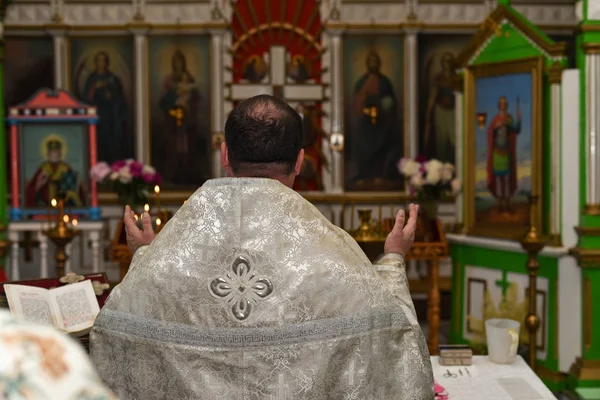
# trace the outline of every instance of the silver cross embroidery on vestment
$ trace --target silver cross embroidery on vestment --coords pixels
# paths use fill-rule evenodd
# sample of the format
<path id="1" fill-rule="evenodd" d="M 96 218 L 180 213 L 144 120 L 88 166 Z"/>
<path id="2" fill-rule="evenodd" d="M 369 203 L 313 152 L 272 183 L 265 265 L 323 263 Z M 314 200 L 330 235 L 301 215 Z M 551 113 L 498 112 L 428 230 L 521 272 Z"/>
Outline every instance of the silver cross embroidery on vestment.
<path id="1" fill-rule="evenodd" d="M 273 286 L 270 280 L 264 277 L 257 276 L 251 272 L 251 267 L 248 260 L 240 256 L 235 261 L 232 266 L 232 273 L 228 273 L 224 276 L 213 279 L 210 283 L 209 288 L 211 294 L 217 298 L 223 301 L 228 305 L 234 318 L 241 321 L 246 320 L 250 315 L 254 306 L 271 295 L 273 291 Z"/>

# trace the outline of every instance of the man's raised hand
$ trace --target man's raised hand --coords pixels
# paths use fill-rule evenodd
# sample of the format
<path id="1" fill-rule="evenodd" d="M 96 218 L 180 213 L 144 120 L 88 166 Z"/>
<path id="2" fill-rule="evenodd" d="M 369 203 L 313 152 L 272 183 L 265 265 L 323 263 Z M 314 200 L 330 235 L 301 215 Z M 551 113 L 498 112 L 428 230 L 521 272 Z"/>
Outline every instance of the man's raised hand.
<path id="1" fill-rule="evenodd" d="M 142 216 L 142 229 L 139 228 L 135 219 L 135 215 L 129 206 L 126 205 L 124 215 L 124 222 L 126 233 L 127 244 L 133 255 L 140 246 L 149 245 L 153 240 L 155 235 L 152 226 L 150 215 L 145 212 Z"/>
<path id="2" fill-rule="evenodd" d="M 419 205 L 409 204 L 409 218 L 405 225 L 406 218 L 404 209 L 399 210 L 396 216 L 395 224 L 392 230 L 388 235 L 384 247 L 384 254 L 393 253 L 397 253 L 405 256 L 411 248 L 415 238 L 416 225 Z"/>

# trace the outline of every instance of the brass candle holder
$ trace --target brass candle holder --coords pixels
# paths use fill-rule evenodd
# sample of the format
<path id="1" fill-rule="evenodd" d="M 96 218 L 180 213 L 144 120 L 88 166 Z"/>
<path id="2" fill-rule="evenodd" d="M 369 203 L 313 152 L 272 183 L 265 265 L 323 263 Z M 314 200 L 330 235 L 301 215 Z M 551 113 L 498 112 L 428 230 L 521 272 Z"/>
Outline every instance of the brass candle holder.
<path id="1" fill-rule="evenodd" d="M 545 244 L 536 231 L 534 218 L 536 205 L 538 196 L 530 196 L 530 227 L 520 242 L 522 248 L 527 252 L 528 256 L 526 265 L 529 277 L 529 311 L 525 318 L 524 322 L 529 335 L 529 364 L 532 370 L 536 371 L 537 345 L 537 334 L 540 324 L 540 319 L 537 314 L 537 276 L 540 265 L 538 258 L 539 252 L 544 248 Z"/>
<path id="2" fill-rule="evenodd" d="M 359 209 L 358 212 L 360 221 L 360 225 L 358 229 L 352 233 L 353 238 L 358 242 L 377 242 L 385 240 L 385 236 L 383 236 L 381 231 L 381 227 L 373 221 L 372 216 L 372 210 L 368 209 Z"/>
<path id="3" fill-rule="evenodd" d="M 65 272 L 65 266 L 69 256 L 66 254 L 66 247 L 74 238 L 80 234 L 80 231 L 74 229 L 68 225 L 68 217 L 64 212 L 64 200 L 60 199 L 57 204 L 59 212 L 58 220 L 55 226 L 42 232 L 56 245 L 57 276 L 60 277 L 64 276 Z"/>

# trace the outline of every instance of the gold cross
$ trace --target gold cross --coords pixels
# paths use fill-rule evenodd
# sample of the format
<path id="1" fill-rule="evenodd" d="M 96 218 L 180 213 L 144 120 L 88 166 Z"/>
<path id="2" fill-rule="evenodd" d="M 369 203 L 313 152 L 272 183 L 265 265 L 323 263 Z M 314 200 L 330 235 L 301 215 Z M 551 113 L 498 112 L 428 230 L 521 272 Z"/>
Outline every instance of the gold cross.
<path id="1" fill-rule="evenodd" d="M 169 110 L 169 115 L 176 119 L 176 124 L 179 128 L 182 124 L 182 121 L 184 117 L 184 110 L 180 107 L 179 107 Z"/>
<path id="2" fill-rule="evenodd" d="M 371 118 L 371 122 L 374 126 L 376 123 L 378 115 L 378 111 L 377 107 L 373 106 L 365 108 L 364 107 L 363 114 Z"/>

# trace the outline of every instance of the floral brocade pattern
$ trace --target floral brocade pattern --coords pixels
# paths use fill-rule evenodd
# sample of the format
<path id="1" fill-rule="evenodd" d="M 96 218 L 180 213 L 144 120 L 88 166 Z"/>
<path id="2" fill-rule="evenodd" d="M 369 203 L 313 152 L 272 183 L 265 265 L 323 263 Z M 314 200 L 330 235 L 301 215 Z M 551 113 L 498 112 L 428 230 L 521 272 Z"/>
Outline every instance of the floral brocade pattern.
<path id="1" fill-rule="evenodd" d="M 114 289 L 96 321 L 91 336 L 92 356 L 105 382 L 123 399 L 314 399 L 433 399 L 433 377 L 425 340 L 418 324 L 405 280 L 385 281 L 351 237 L 325 219 L 318 210 L 295 192 L 274 180 L 228 178 L 209 181 L 191 197 L 165 226 L 152 245 L 139 249 L 123 282 Z M 397 268 L 400 278 L 405 274 L 403 259 L 384 259 L 386 268 Z"/>
<path id="2" fill-rule="evenodd" d="M 93 400 L 112 400 L 116 398 L 101 383 L 82 348 L 66 335 L 47 327 L 43 327 L 15 320 L 7 311 L 0 311 L 0 399 L 7 400 Z"/>

